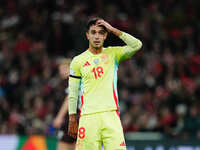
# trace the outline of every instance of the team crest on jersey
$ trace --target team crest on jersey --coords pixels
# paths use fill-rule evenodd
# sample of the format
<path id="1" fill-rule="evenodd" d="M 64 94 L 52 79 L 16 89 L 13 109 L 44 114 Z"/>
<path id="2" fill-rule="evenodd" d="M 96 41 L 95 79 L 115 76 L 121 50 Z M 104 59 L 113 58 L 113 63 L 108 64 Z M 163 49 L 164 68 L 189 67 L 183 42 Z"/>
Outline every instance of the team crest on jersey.
<path id="1" fill-rule="evenodd" d="M 97 64 L 95 65 L 99 64 L 99 59 L 94 59 L 94 64 Z"/>
<path id="2" fill-rule="evenodd" d="M 103 63 L 106 64 L 109 62 L 109 56 L 107 54 L 103 54 L 101 57 Z"/>
<path id="3" fill-rule="evenodd" d="M 83 66 L 83 67 L 90 66 L 90 64 L 87 60 L 84 65 Z"/>

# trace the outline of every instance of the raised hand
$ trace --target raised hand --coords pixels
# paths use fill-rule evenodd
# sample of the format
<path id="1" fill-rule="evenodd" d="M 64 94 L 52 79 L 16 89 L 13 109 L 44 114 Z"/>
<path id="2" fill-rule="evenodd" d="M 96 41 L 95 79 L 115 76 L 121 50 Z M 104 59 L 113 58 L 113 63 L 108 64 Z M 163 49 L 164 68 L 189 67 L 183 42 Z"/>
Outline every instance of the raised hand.
<path id="1" fill-rule="evenodd" d="M 115 28 L 109 24 L 109 23 L 102 19 L 101 19 L 97 21 L 96 24 L 97 25 L 101 26 L 99 25 L 101 25 L 105 27 L 107 27 L 105 28 L 109 31 L 107 32 L 111 32 L 117 36 L 119 36 L 123 33 L 121 31 Z"/>
<path id="2" fill-rule="evenodd" d="M 109 31 L 107 32 L 111 32 L 113 27 L 107 22 L 102 19 L 100 21 L 99 19 L 96 23 L 96 25 L 100 25 L 99 26 L 101 25 L 105 27 L 107 27 L 105 28 Z"/>

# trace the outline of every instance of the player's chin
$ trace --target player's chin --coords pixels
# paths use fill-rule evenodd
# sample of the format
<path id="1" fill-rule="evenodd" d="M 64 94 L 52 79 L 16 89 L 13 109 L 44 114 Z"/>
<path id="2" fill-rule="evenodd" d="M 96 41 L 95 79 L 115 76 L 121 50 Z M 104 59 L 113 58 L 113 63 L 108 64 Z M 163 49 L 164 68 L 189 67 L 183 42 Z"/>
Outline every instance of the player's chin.
<path id="1" fill-rule="evenodd" d="M 98 49 L 102 47 L 102 45 L 100 44 L 95 44 L 93 47 L 96 49 Z"/>

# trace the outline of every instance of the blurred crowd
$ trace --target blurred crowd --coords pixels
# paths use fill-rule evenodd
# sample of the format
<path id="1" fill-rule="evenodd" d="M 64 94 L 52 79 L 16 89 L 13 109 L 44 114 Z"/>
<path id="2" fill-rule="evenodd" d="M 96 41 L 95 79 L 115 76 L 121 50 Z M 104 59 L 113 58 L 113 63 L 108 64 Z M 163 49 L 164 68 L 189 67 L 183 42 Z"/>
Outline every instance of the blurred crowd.
<path id="1" fill-rule="evenodd" d="M 34 134 L 38 133 L 46 135 L 55 135 L 55 130 L 52 126 L 52 122 L 65 97 L 64 89 L 66 84 L 60 77 L 58 73 L 58 61 L 64 57 L 72 57 L 86 50 L 88 46 L 88 42 L 85 36 L 85 24 L 88 18 L 94 16 L 100 16 L 110 23 L 114 26 L 133 35 L 138 38 L 143 42 L 143 48 L 134 56 L 130 59 L 120 64 L 118 72 L 118 88 L 120 103 L 121 118 L 125 133 L 138 131 L 145 132 L 151 131 L 156 132 L 160 132 L 167 136 L 186 139 L 191 137 L 200 138 L 200 24 L 200 0 L 164 0 L 160 1 L 152 0 L 108 0 L 96 0 L 92 1 L 86 0 L 82 1 L 78 0 L 1 0 L 0 3 L 0 134 Z M 122 41 L 110 34 L 104 46 L 115 45 L 123 45 Z"/>

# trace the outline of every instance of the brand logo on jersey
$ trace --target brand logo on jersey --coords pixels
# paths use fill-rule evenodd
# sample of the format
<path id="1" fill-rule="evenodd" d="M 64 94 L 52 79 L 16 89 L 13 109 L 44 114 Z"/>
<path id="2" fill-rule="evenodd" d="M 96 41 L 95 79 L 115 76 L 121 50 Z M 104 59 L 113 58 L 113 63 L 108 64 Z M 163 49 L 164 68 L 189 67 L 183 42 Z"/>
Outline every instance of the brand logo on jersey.
<path id="1" fill-rule="evenodd" d="M 94 59 L 94 63 L 97 65 L 99 63 L 99 59 Z"/>
<path id="2" fill-rule="evenodd" d="M 87 60 L 86 62 L 83 66 L 83 67 L 90 66 L 90 64 Z"/>
<path id="3" fill-rule="evenodd" d="M 122 146 L 126 146 L 124 141 L 119 145 Z"/>

